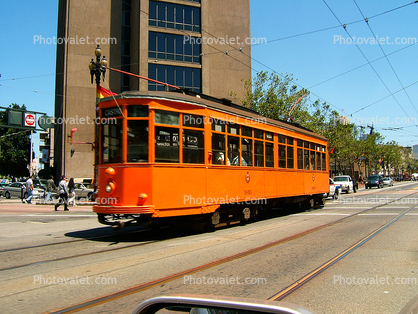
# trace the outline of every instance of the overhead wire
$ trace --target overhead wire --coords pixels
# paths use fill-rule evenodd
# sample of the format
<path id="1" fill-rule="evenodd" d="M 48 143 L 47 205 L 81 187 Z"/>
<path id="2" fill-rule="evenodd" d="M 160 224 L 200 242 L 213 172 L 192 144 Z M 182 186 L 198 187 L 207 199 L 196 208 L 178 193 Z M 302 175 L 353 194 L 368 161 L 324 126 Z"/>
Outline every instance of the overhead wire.
<path id="1" fill-rule="evenodd" d="M 267 42 L 270 43 L 277 41 L 296 37 L 306 35 L 331 29 L 356 23 L 362 22 L 363 20 L 354 21 L 343 25 L 338 19 L 340 25 L 330 27 L 318 30 L 311 31 L 299 34 L 289 36 L 269 41 Z M 400 6 L 372 16 L 368 19 L 371 19 L 394 11 L 408 6 L 412 4 L 417 3 L 418 1 L 416 1 Z M 282 77 L 283 76 L 272 68 L 250 56 L 243 54 L 248 57 L 255 62 L 261 65 L 270 70 L 274 73 Z M 240 63 L 248 67 L 252 70 L 257 71 L 256 69 L 242 61 L 235 58 L 228 53 L 227 56 Z M 330 80 L 362 67 L 362 66 L 356 68 L 341 74 L 325 81 L 317 84 L 309 88 L 317 86 Z M 311 93 L 323 101 L 327 102 L 331 106 L 341 111 L 345 111 L 328 102 L 318 95 Z M 219 53 L 224 53 L 226 52 L 211 45 L 207 45 L 218 51 L 205 55 Z M 202 28 L 202 32 L 206 33 L 214 38 L 219 38 L 214 35 L 210 33 Z M 240 51 L 240 53 L 244 53 L 241 50 L 227 43 L 231 47 L 235 50 Z M 291 82 L 302 88 L 306 88 L 296 82 L 291 80 Z M 392 94 L 376 102 L 375 103 L 392 96 L 393 98 L 393 93 L 386 89 Z M 409 87 L 417 83 L 416 82 L 404 88 L 396 92 L 396 93 Z M 353 113 L 353 114 L 366 108 L 374 104 L 373 103 Z M 371 62 L 366 58 L 367 64 L 365 65 L 371 65 Z M 411 46 L 413 45 L 397 50 L 399 51 L 405 49 Z M 149 16 L 149 13 L 141 10 L 141 11 Z M 375 71 L 378 76 L 381 79 L 377 72 Z M 43 76 L 48 76 L 46 75 L 40 75 Z M 36 77 L 41 77 L 39 76 L 33 76 Z M 16 78 L 19 79 L 24 79 L 22 78 Z M 405 113 L 404 109 L 401 107 Z"/>
<path id="2" fill-rule="evenodd" d="M 418 112 L 411 98 L 404 87 L 404 86 L 394 68 L 388 57 L 379 41 L 377 39 L 377 43 L 384 56 L 397 79 L 410 102 L 416 112 L 418 113 Z M 363 18 L 367 25 L 374 38 L 377 38 L 371 27 L 369 23 L 369 19 L 365 17 L 359 6 L 356 1 L 357 0 L 353 0 L 355 4 Z"/>
<path id="3" fill-rule="evenodd" d="M 342 23 L 331 8 L 327 3 L 325 0 L 323 0 L 324 3 L 327 7 L 344 29 L 349 37 L 350 37 L 352 41 L 360 52 L 362 56 L 366 59 L 367 63 L 369 64 L 373 71 L 387 90 L 390 94 L 390 95 L 395 101 L 408 118 L 410 118 L 408 114 L 393 94 L 387 85 L 383 80 L 377 71 L 368 59 L 367 57 L 355 41 L 351 35 L 348 31 L 346 25 Z"/>

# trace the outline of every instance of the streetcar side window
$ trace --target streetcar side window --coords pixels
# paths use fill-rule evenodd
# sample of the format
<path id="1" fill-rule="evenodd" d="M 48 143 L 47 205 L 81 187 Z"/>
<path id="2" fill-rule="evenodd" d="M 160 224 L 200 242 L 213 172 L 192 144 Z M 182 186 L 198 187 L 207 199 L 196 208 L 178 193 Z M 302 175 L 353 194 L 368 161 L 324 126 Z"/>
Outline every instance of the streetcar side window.
<path id="1" fill-rule="evenodd" d="M 315 153 L 314 151 L 310 151 L 311 161 L 310 169 L 313 170 L 315 170 Z"/>
<path id="2" fill-rule="evenodd" d="M 235 124 L 228 124 L 228 133 L 236 135 L 239 135 L 239 126 Z"/>
<path id="3" fill-rule="evenodd" d="M 264 142 L 260 141 L 255 141 L 255 149 L 254 162 L 256 167 L 264 167 Z"/>
<path id="4" fill-rule="evenodd" d="M 159 110 L 155 110 L 155 123 L 159 124 L 174 125 L 179 126 L 179 114 L 174 112 L 165 111 Z"/>
<path id="5" fill-rule="evenodd" d="M 324 153 L 322 153 L 322 170 L 325 171 L 326 171 L 326 154 Z"/>
<path id="6" fill-rule="evenodd" d="M 131 105 L 127 107 L 128 111 L 128 117 L 148 117 L 148 106 L 140 105 L 134 106 L 136 105 Z"/>
<path id="7" fill-rule="evenodd" d="M 224 121 L 213 118 L 211 118 L 212 120 L 212 130 L 218 132 L 225 132 L 225 126 L 226 122 Z"/>
<path id="8" fill-rule="evenodd" d="M 274 167 L 274 143 L 265 142 L 266 158 L 266 167 Z"/>
<path id="9" fill-rule="evenodd" d="M 183 114 L 183 126 L 189 127 L 200 128 L 204 128 L 204 116 L 188 114 Z"/>
<path id="10" fill-rule="evenodd" d="M 225 135 L 221 134 L 212 133 L 212 150 L 213 154 L 212 163 L 222 165 L 229 164 L 229 160 L 228 159 L 226 163 L 225 160 Z"/>
<path id="11" fill-rule="evenodd" d="M 179 163 L 179 129 L 177 128 L 162 127 L 156 126 L 155 129 L 155 162 Z"/>
<path id="12" fill-rule="evenodd" d="M 230 165 L 237 166 L 241 165 L 240 164 L 240 142 L 239 137 L 229 136 L 228 137 L 228 158 L 230 162 Z M 245 161 L 245 165 L 243 161 L 243 166 L 247 166 Z"/>
<path id="13" fill-rule="evenodd" d="M 242 136 L 251 137 L 252 137 L 252 128 L 244 126 L 241 126 L 241 130 Z"/>
<path id="14" fill-rule="evenodd" d="M 297 151 L 297 168 L 299 169 L 303 169 L 303 149 L 298 148 Z"/>
<path id="15" fill-rule="evenodd" d="M 317 164 L 316 168 L 317 170 L 321 170 L 321 154 L 322 153 L 318 152 L 316 154 L 316 160 Z"/>
<path id="16" fill-rule="evenodd" d="M 122 162 L 122 120 L 117 118 L 116 123 L 108 124 L 102 124 L 102 162 L 105 163 Z"/>
<path id="17" fill-rule="evenodd" d="M 287 168 L 289 169 L 293 169 L 294 167 L 294 150 L 293 146 L 288 146 L 287 149 Z M 293 138 L 292 141 L 293 143 Z"/>
<path id="18" fill-rule="evenodd" d="M 305 170 L 309 170 L 310 169 L 309 156 L 309 150 L 305 149 L 304 152 L 304 160 Z"/>
<path id="19" fill-rule="evenodd" d="M 127 162 L 148 162 L 148 120 L 127 120 Z"/>
<path id="20" fill-rule="evenodd" d="M 264 132 L 263 130 L 255 129 L 254 130 L 254 137 L 260 139 L 264 139 Z"/>
<path id="21" fill-rule="evenodd" d="M 204 164 L 204 132 L 195 130 L 183 129 L 183 163 L 189 163 Z"/>
<path id="22" fill-rule="evenodd" d="M 251 139 L 243 138 L 241 139 L 242 155 L 242 166 L 252 166 L 253 146 L 253 140 Z"/>
<path id="23" fill-rule="evenodd" d="M 286 146 L 282 145 L 279 145 L 279 168 L 286 168 Z"/>

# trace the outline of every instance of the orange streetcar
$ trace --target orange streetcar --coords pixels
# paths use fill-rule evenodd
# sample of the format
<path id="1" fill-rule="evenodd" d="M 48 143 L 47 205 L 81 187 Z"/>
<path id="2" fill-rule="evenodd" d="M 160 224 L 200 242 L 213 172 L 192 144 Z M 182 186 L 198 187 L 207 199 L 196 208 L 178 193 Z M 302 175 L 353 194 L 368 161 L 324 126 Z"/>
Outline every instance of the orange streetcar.
<path id="1" fill-rule="evenodd" d="M 329 188 L 327 139 L 295 124 L 265 118 L 246 108 L 200 95 L 188 95 L 176 92 L 125 92 L 113 97 L 104 98 L 100 102 L 99 162 L 97 166 L 98 190 L 94 211 L 98 214 L 99 222 L 117 227 L 134 224 L 148 225 L 161 222 L 183 222 L 188 220 L 208 226 L 213 226 L 223 222 L 244 221 L 256 215 L 259 209 L 294 204 L 301 206 L 324 202 L 324 193 L 328 193 Z"/>

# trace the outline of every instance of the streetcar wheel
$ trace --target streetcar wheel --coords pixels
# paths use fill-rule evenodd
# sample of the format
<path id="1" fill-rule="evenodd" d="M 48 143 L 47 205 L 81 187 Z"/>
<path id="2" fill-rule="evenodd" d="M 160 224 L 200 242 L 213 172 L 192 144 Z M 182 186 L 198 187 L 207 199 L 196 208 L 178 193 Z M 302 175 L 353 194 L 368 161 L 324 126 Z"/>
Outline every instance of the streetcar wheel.
<path id="1" fill-rule="evenodd" d="M 250 208 L 246 207 L 248 208 L 244 208 L 241 213 L 241 218 L 240 220 L 241 224 L 244 224 L 248 222 L 248 221 L 251 217 L 251 212 Z"/>
<path id="2" fill-rule="evenodd" d="M 214 226 L 220 223 L 220 216 L 219 212 L 214 212 L 211 216 L 210 221 L 213 226 Z"/>

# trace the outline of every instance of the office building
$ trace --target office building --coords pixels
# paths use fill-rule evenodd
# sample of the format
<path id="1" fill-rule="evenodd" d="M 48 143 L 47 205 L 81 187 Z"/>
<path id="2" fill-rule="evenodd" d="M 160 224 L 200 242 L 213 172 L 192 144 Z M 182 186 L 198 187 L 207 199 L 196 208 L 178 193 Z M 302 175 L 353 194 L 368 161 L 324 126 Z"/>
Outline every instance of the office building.
<path id="1" fill-rule="evenodd" d="M 164 1 L 148 0 L 105 0 L 79 1 L 59 0 L 55 117 L 58 123 L 55 128 L 54 155 L 58 175 L 62 173 L 72 177 L 93 177 L 94 153 L 91 146 L 94 141 L 95 96 L 95 86 L 91 84 L 88 64 L 94 56 L 95 44 L 99 44 L 111 67 L 121 70 L 220 98 L 232 98 L 231 94 L 242 95 L 244 88 L 243 81 L 251 79 L 251 48 L 248 42 L 250 38 L 250 13 L 249 0 L 168 0 Z M 127 90 L 164 90 L 163 86 L 134 77 L 107 70 L 105 80 L 100 84 L 105 88 L 117 93 Z M 74 127 L 73 141 L 87 144 L 70 144 L 67 139 Z"/>

